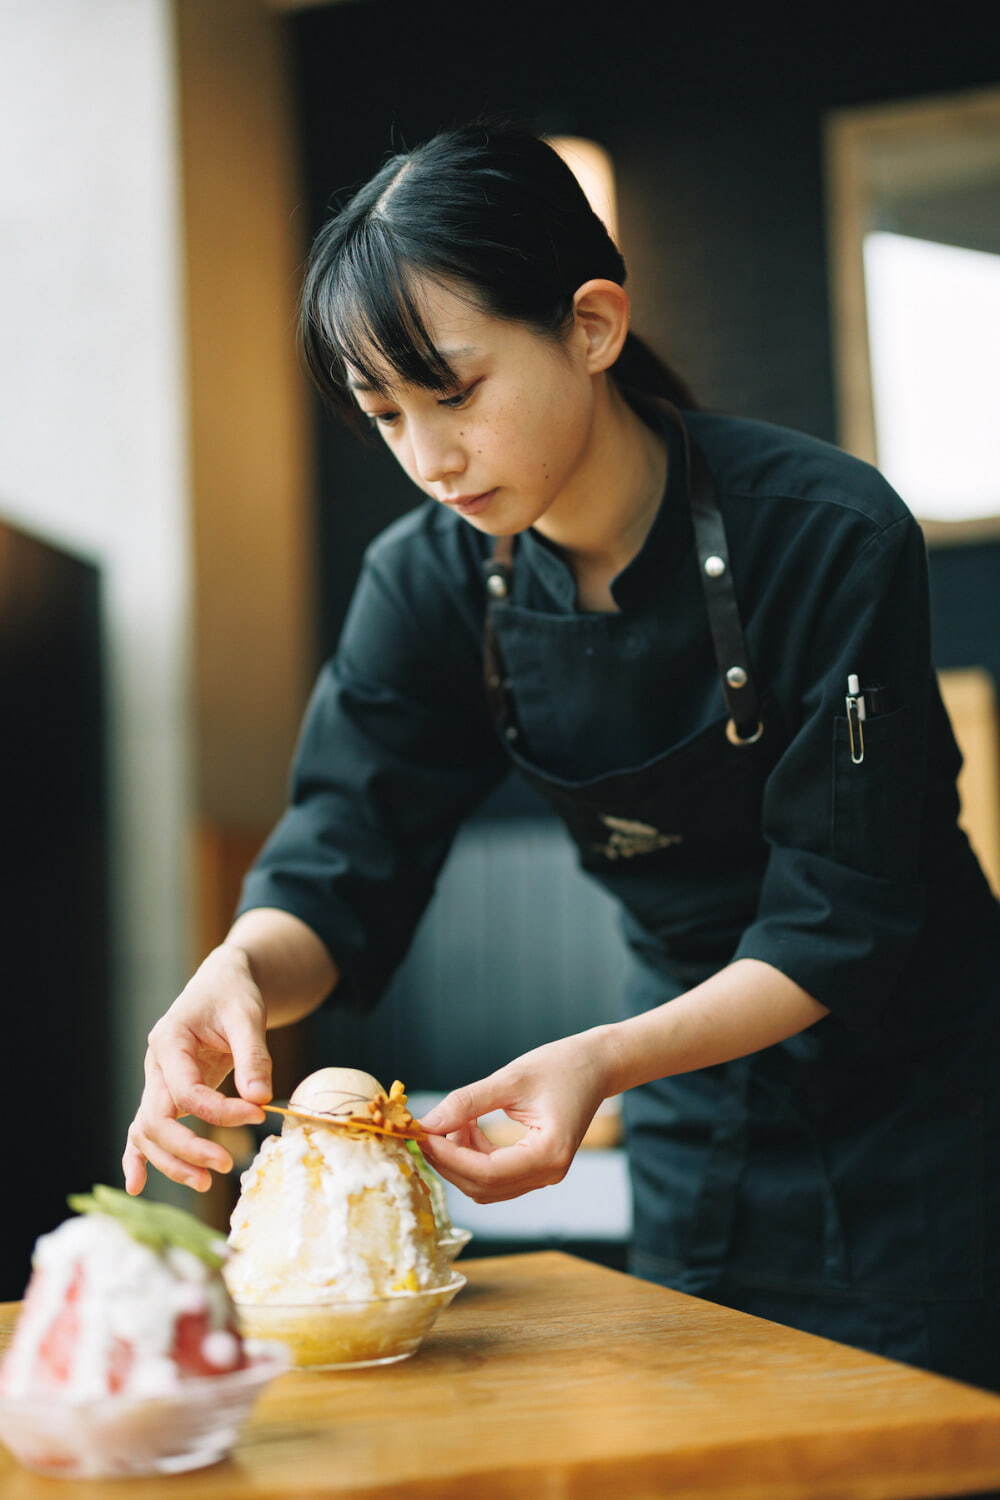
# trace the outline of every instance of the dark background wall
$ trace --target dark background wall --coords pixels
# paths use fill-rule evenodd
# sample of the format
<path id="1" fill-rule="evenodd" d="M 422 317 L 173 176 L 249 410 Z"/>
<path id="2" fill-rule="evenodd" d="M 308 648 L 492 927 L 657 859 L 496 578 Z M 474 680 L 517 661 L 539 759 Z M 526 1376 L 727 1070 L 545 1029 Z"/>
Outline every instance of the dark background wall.
<path id="1" fill-rule="evenodd" d="M 99 580 L 96 567 L 0 521 L 0 946 L 3 1004 L 2 1061 L 5 1135 L 2 1231 L 0 1238 L 0 1300 L 17 1298 L 24 1290 L 33 1240 L 67 1217 L 66 1195 L 98 1181 L 114 1181 L 120 1149 L 110 1135 L 109 933 L 107 879 L 107 815 Z"/>
<path id="2" fill-rule="evenodd" d="M 798 428 L 834 442 L 837 436 L 828 286 L 823 124 L 830 109 L 972 88 L 1000 81 L 1000 29 L 986 11 L 960 7 L 949 18 L 910 11 L 902 22 L 887 8 L 797 7 L 795 16 L 746 7 L 737 19 L 713 5 L 554 3 L 548 0 L 485 7 L 449 0 L 361 0 L 300 13 L 291 25 L 310 235 L 330 210 L 393 153 L 484 110 L 510 113 L 539 131 L 590 135 L 609 149 L 616 168 L 620 224 L 637 329 L 688 378 L 703 405 Z M 544 1037 L 573 1018 L 551 1016 L 550 994 L 494 973 L 495 994 L 473 987 L 479 1010 L 497 1008 L 508 1017 L 505 1035 L 477 1036 L 462 1055 L 475 1019 L 461 997 L 470 959 L 451 948 L 451 967 L 416 952 L 371 1025 L 328 1013 L 318 1019 L 326 1055 L 349 1056 L 376 1071 L 398 1065 L 415 1084 L 448 1088 Z M 367 450 L 316 411 L 319 647 L 333 649 L 366 542 L 419 497 L 380 445 Z M 1000 543 L 940 550 L 931 557 L 936 656 L 940 666 L 986 665 L 1000 681 L 1000 547 Z M 482 810 L 485 817 L 546 812 L 513 778 Z M 438 898 L 417 947 L 444 949 L 449 921 Z M 603 996 L 579 991 L 577 1024 L 599 1019 Z M 434 1049 L 423 1041 L 447 1031 L 451 1041 Z M 456 858 L 474 862 L 476 849 L 461 847 Z M 535 941 L 519 929 L 515 947 Z M 459 995 L 447 997 L 449 973 Z"/>

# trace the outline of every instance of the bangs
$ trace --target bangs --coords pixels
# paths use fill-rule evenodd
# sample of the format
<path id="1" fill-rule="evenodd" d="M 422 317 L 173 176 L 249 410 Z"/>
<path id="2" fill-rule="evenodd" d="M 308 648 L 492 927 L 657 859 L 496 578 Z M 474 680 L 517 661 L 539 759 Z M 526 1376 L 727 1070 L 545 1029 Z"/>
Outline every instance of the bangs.
<path id="1" fill-rule="evenodd" d="M 305 310 L 325 355 L 324 362 L 330 377 L 353 405 L 346 368 L 385 399 L 394 374 L 405 383 L 442 392 L 457 384 L 457 375 L 432 342 L 422 317 L 415 288 L 416 273 L 402 254 L 389 225 L 377 214 L 365 217 L 325 277 L 311 287 L 311 305 Z"/>

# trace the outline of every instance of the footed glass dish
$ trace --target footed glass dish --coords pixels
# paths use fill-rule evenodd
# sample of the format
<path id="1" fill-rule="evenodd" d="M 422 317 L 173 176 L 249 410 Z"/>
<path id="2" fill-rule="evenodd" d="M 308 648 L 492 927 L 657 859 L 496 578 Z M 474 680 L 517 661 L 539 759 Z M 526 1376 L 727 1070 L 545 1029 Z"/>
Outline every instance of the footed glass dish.
<path id="1" fill-rule="evenodd" d="M 439 1248 L 449 1262 L 453 1262 L 474 1237 L 472 1231 L 452 1226 L 447 1231 L 439 1235 L 438 1242 Z"/>
<path id="2" fill-rule="evenodd" d="M 278 1340 L 286 1345 L 295 1366 L 318 1371 L 361 1368 L 397 1362 L 414 1355 L 439 1314 L 466 1283 L 466 1277 L 456 1273 L 447 1284 L 416 1292 L 398 1292 L 382 1298 L 365 1301 L 318 1302 L 295 1304 L 254 1304 L 237 1302 L 237 1311 L 244 1336 L 257 1339 Z"/>
<path id="3" fill-rule="evenodd" d="M 185 1380 L 174 1392 L 152 1396 L 113 1395 L 76 1402 L 59 1399 L 57 1394 L 25 1396 L 0 1395 L 0 1437 L 24 1466 L 44 1476 L 77 1479 L 132 1477 L 179 1473 L 211 1464 L 225 1458 L 237 1441 L 239 1430 L 265 1385 L 290 1366 L 289 1353 L 281 1344 L 247 1342 L 248 1365 L 240 1371 Z"/>

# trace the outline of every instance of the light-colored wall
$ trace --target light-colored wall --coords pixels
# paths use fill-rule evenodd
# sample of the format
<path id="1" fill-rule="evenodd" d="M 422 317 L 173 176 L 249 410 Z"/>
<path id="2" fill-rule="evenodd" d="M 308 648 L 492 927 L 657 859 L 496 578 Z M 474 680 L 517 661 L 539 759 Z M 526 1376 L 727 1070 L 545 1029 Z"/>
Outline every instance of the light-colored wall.
<path id="1" fill-rule="evenodd" d="M 0 516 L 100 565 L 107 652 L 111 826 L 114 1057 L 109 1072 L 120 1139 L 138 1096 L 146 1031 L 183 986 L 211 931 L 215 941 L 227 918 L 197 886 L 200 873 L 265 829 L 282 807 L 289 756 L 313 670 L 307 397 L 294 352 L 294 310 L 306 230 L 296 174 L 284 23 L 259 0 L 0 0 Z"/>
<path id="2" fill-rule="evenodd" d="M 181 339 L 179 200 L 173 33 L 167 0 L 0 0 L 0 515 L 96 563 L 102 568 L 107 655 L 112 827 L 113 1007 L 116 1054 L 111 1072 L 118 1128 L 123 1131 L 138 1095 L 145 1032 L 182 985 L 190 959 L 189 833 L 191 817 L 187 649 L 189 591 L 186 408 Z"/>

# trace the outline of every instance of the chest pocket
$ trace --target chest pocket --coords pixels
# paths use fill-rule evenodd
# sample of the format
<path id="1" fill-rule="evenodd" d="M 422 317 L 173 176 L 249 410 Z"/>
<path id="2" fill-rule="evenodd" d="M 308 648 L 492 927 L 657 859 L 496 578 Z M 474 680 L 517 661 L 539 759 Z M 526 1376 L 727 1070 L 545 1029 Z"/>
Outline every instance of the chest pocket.
<path id="1" fill-rule="evenodd" d="M 852 762 L 849 727 L 846 717 L 835 717 L 833 731 L 833 783 L 831 849 L 835 860 L 870 875 L 882 878 L 913 878 L 919 849 L 923 815 L 924 784 L 909 710 L 905 707 L 864 721 L 864 758 L 859 765 Z"/>

